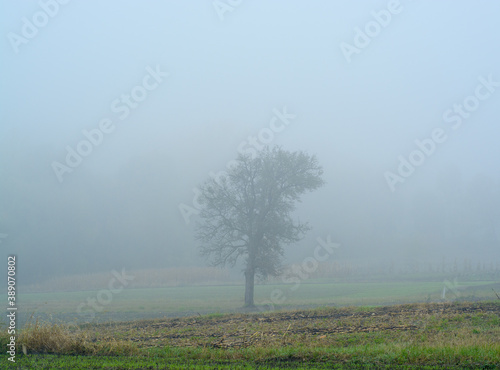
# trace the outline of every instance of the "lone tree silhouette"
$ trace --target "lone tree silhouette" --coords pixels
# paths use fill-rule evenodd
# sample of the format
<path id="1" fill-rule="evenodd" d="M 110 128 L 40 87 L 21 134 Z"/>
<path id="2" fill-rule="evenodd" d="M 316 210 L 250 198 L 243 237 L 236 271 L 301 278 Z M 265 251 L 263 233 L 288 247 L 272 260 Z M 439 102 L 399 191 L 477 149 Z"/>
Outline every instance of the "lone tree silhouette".
<path id="1" fill-rule="evenodd" d="M 303 152 L 289 152 L 277 147 L 272 148 L 266 147 L 254 155 L 239 155 L 237 162 L 222 176 L 217 179 L 210 178 L 201 186 L 199 201 L 201 205 L 200 219 L 197 224 L 196 237 L 201 243 L 201 253 L 208 258 L 213 266 L 234 266 L 239 259 L 244 259 L 245 291 L 245 306 L 254 306 L 254 283 L 256 275 L 263 277 L 279 275 L 285 245 L 299 241 L 310 228 L 306 223 L 295 222 L 290 215 L 302 194 L 317 189 L 325 183 L 321 177 L 323 172 L 315 156 L 310 156 Z"/>

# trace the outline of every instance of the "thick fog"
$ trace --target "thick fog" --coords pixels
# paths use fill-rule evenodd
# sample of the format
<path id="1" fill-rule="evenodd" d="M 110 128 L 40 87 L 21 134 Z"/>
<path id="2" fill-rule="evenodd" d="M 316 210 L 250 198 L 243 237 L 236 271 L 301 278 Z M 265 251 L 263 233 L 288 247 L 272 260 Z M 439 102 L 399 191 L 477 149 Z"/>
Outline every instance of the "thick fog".
<path id="1" fill-rule="evenodd" d="M 193 234 L 197 215 L 197 187 L 212 174 L 216 176 L 240 153 L 249 153 L 265 145 L 278 145 L 289 151 L 301 150 L 316 156 L 323 167 L 326 186 L 303 197 L 294 216 L 312 227 L 304 240 L 287 248 L 285 264 L 295 263 L 312 254 L 317 238 L 330 238 L 341 245 L 335 258 L 362 265 L 392 263 L 407 265 L 468 259 L 482 263 L 500 263 L 500 42 L 499 3 L 491 1 L 263 1 L 2 1 L 0 12 L 1 41 L 0 180 L 0 245 L 4 262 L 0 270 L 6 272 L 7 255 L 17 254 L 18 280 L 28 284 L 64 275 L 154 268 L 206 266 Z"/>

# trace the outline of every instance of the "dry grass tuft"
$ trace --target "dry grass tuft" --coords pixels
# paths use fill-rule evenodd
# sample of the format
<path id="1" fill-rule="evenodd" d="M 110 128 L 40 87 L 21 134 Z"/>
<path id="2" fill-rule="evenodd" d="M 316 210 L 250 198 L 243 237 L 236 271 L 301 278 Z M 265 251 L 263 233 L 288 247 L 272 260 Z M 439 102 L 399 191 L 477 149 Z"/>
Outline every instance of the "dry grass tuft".
<path id="1" fill-rule="evenodd" d="M 40 322 L 37 318 L 33 323 L 32 316 L 25 327 L 21 332 L 18 343 L 25 353 L 30 354 L 50 353 L 80 355 L 129 355 L 137 352 L 137 348 L 134 343 L 127 341 L 120 341 L 113 339 L 98 342 L 94 339 L 91 339 L 91 335 L 87 331 L 83 331 L 78 327 L 65 324 L 58 324 L 47 322 Z"/>

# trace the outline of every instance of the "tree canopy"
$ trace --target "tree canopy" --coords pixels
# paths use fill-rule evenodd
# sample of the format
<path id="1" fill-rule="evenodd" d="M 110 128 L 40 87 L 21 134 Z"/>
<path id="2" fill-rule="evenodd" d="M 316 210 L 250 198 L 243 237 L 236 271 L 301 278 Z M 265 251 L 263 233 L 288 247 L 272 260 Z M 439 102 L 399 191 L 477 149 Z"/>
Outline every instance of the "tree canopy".
<path id="1" fill-rule="evenodd" d="M 201 243 L 201 253 L 208 258 L 213 266 L 234 266 L 238 260 L 244 259 L 246 284 L 245 295 L 245 305 L 253 306 L 254 275 L 265 277 L 270 275 L 275 276 L 279 274 L 285 246 L 300 240 L 309 229 L 308 224 L 292 220 L 292 214 L 303 193 L 317 189 L 324 184 L 322 177 L 323 171 L 316 158 L 303 152 L 288 152 L 279 147 L 265 147 L 253 157 L 249 155 L 239 155 L 237 162 L 225 174 L 217 179 L 210 178 L 200 188 L 201 193 L 199 201 L 202 206 L 196 237 Z"/>

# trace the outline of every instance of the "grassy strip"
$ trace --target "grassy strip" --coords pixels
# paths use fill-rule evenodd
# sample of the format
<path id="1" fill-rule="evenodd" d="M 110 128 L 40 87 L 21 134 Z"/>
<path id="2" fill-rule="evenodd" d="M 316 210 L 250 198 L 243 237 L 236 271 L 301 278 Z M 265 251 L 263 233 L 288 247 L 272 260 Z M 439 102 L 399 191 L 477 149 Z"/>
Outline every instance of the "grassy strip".
<path id="1" fill-rule="evenodd" d="M 334 347 L 286 347 L 231 349 L 227 350 L 203 348 L 171 348 L 150 350 L 150 354 L 168 358 L 172 360 L 177 359 L 201 360 L 209 362 L 218 361 L 222 362 L 227 361 L 242 363 L 252 362 L 256 364 L 270 364 L 277 363 L 286 364 L 292 362 L 356 364 L 405 365 L 438 365 L 471 366 L 479 364 L 486 365 L 500 365 L 500 344 L 493 344 L 486 346 L 455 347 L 444 345 L 436 347 L 388 344 L 356 346 L 342 348 Z"/>
<path id="2" fill-rule="evenodd" d="M 47 355 L 19 356 L 16 365 L 21 367 L 26 366 L 30 368 L 59 368 L 78 369 L 93 368 L 98 369 L 179 368 L 209 369 L 222 368 L 232 368 L 236 365 L 240 368 L 278 369 L 291 368 L 351 368 L 371 366 L 397 368 L 404 368 L 410 366 L 425 366 L 429 368 L 449 368 L 494 369 L 500 367 L 500 344 L 488 346 L 452 347 L 444 345 L 439 347 L 383 345 L 371 346 L 356 346 L 344 348 L 312 348 L 308 347 L 294 348 L 251 348 L 231 350 L 200 348 L 171 348 L 144 350 L 132 357 L 124 356 L 67 356 Z"/>

